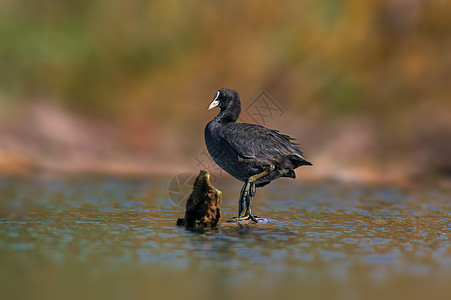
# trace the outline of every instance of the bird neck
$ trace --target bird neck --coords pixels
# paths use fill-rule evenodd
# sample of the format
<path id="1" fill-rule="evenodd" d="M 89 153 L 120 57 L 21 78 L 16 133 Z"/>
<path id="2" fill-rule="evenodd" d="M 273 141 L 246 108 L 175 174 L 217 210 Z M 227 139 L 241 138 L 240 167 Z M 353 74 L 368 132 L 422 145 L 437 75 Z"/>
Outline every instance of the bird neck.
<path id="1" fill-rule="evenodd" d="M 238 119 L 240 115 L 241 111 L 241 103 L 239 102 L 233 102 L 226 108 L 221 110 L 217 117 L 218 118 L 220 122 L 227 123 L 236 122 Z"/>

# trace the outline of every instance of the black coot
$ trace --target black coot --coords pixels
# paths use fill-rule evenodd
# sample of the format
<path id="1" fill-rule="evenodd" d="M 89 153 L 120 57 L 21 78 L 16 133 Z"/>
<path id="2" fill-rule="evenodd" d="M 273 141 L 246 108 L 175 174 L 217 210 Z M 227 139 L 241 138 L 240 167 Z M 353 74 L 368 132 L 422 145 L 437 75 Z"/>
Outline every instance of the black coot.
<path id="1" fill-rule="evenodd" d="M 252 201 L 256 191 L 256 187 L 261 187 L 280 177 L 286 177 L 295 178 L 294 169 L 301 165 L 313 165 L 304 159 L 303 153 L 289 136 L 281 134 L 277 131 L 258 125 L 243 123 L 237 123 L 241 110 L 241 104 L 239 94 L 235 91 L 228 89 L 219 89 L 208 109 L 220 107 L 221 111 L 205 128 L 205 139 L 207 148 L 214 161 L 229 174 L 245 183 L 241 191 L 239 203 L 239 212 L 237 220 L 250 220 L 258 222 L 252 212 Z"/>

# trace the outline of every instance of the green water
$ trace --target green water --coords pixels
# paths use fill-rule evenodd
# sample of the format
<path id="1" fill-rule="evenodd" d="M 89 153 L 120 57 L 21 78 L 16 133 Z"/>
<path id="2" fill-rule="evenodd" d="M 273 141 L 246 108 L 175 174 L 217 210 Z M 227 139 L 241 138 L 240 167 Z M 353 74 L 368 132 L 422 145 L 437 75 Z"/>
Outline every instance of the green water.
<path id="1" fill-rule="evenodd" d="M 222 224 L 219 228 L 194 232 L 175 226 L 176 219 L 183 216 L 184 208 L 176 205 L 168 196 L 168 179 L 126 179 L 95 177 L 76 177 L 63 179 L 42 179 L 2 178 L 0 182 L 0 299 L 228 299 L 232 298 L 275 299 L 451 299 L 451 191 L 422 187 L 407 188 L 391 186 L 352 186 L 336 184 L 300 185 L 294 181 L 280 180 L 257 192 L 254 209 L 256 214 L 277 219 L 277 223 L 252 225 Z M 235 181 L 220 180 L 214 184 L 224 192 L 222 209 L 224 221 L 235 214 L 240 185 Z"/>

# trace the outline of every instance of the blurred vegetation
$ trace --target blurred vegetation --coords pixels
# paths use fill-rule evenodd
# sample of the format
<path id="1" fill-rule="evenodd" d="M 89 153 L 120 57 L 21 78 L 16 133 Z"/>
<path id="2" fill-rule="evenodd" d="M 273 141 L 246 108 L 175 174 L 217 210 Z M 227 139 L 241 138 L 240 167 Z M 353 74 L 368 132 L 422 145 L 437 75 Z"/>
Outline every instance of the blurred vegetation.
<path id="1" fill-rule="evenodd" d="M 243 102 L 250 101 L 261 90 L 267 90 L 286 112 L 284 119 L 273 125 L 286 125 L 296 121 L 304 129 L 292 127 L 290 134 L 302 137 L 306 150 L 329 157 L 323 165 L 341 162 L 336 168 L 342 167 L 358 157 L 365 157 L 366 168 L 398 162 L 401 172 L 420 172 L 411 166 L 421 166 L 420 171 L 431 165 L 434 172 L 451 171 L 451 128 L 451 2 L 445 0 L 287 1 L 183 1 L 179 0 L 153 1 L 108 1 L 2 0 L 0 15 L 0 103 L 5 111 L 12 107 L 25 108 L 38 100 L 59 105 L 74 113 L 124 129 L 122 139 L 149 139 L 150 151 L 172 151 L 161 139 L 171 136 L 176 140 L 183 134 L 200 135 L 193 140 L 197 145 L 201 144 L 203 126 L 212 116 L 204 111 L 217 88 L 233 88 L 240 92 Z M 361 149 L 356 153 L 342 144 L 355 134 L 355 139 L 369 140 L 359 147 L 351 143 L 350 147 Z M 155 133 L 146 136 L 146 129 Z"/>

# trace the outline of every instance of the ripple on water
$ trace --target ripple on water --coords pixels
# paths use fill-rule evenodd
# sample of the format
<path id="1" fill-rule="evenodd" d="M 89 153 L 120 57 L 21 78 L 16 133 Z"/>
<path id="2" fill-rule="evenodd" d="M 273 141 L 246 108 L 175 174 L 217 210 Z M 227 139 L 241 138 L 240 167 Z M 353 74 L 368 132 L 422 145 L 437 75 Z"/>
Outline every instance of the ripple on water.
<path id="1" fill-rule="evenodd" d="M 0 249 L 4 255 L 0 257 L 2 280 L 11 283 L 30 279 L 19 278 L 18 265 L 37 274 L 52 272 L 45 268 L 47 262 L 57 262 L 69 274 L 78 274 L 80 269 L 109 270 L 116 267 L 127 275 L 141 274 L 144 283 L 156 268 L 162 266 L 156 279 L 173 269 L 197 276 L 183 276 L 190 283 L 203 274 L 207 274 L 202 280 L 217 279 L 229 274 L 227 285 L 231 286 L 248 283 L 274 282 L 274 286 L 282 284 L 278 277 L 300 283 L 317 280 L 325 290 L 339 283 L 346 288 L 400 281 L 405 277 L 410 286 L 409 276 L 417 276 L 427 283 L 451 282 L 450 207 L 448 191 L 434 191 L 432 198 L 428 192 L 403 191 L 395 188 L 361 187 L 306 186 L 266 190 L 268 201 L 260 197 L 254 208 L 257 214 L 260 206 L 265 215 L 279 221 L 274 223 L 245 225 L 223 224 L 218 228 L 193 231 L 175 226 L 175 220 L 183 214 L 183 209 L 174 206 L 158 192 L 151 196 L 142 191 L 150 184 L 138 181 L 116 180 L 108 183 L 97 180 L 92 183 L 81 181 L 82 185 L 63 183 L 51 186 L 49 192 L 44 184 L 41 188 L 49 193 L 40 198 L 38 209 L 22 216 L 8 212 L 0 214 Z M 224 220 L 235 213 L 236 204 L 224 197 Z M 58 197 L 52 196 L 53 191 L 60 193 Z M 35 286 L 29 282 L 24 282 L 25 286 Z"/>

